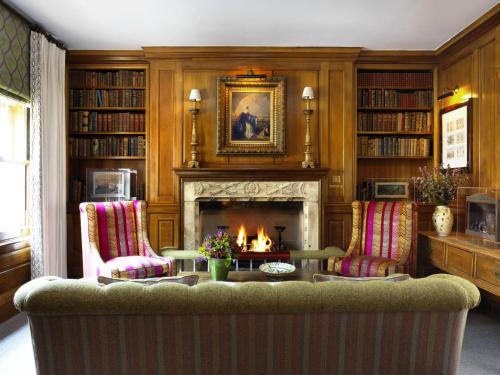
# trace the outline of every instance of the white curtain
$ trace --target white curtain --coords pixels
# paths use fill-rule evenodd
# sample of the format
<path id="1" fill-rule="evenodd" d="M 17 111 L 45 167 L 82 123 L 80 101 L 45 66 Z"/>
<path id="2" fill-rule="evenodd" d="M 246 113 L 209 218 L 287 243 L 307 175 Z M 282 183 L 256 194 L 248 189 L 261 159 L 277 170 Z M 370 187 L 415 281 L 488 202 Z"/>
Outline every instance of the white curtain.
<path id="1" fill-rule="evenodd" d="M 30 143 L 31 218 L 32 239 L 31 243 L 32 253 L 32 278 L 48 275 L 66 277 L 67 273 L 66 228 L 66 146 L 65 123 L 65 51 L 48 41 L 44 35 L 36 32 L 31 32 L 31 104 Z"/>

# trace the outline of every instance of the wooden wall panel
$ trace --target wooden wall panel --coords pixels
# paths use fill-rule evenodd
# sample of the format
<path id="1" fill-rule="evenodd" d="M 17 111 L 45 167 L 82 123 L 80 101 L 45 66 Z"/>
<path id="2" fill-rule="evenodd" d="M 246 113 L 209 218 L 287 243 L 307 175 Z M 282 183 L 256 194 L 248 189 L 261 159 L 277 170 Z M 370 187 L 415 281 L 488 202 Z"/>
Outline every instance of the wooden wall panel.
<path id="1" fill-rule="evenodd" d="M 500 61 L 499 42 L 500 26 L 497 27 L 461 49 L 457 50 L 452 54 L 444 54 L 440 64 L 438 92 L 443 92 L 448 88 L 459 86 L 459 93 L 440 102 L 440 109 L 472 98 L 473 102 L 473 168 L 471 185 L 489 187 L 500 186 L 500 173 L 498 149 L 500 145 L 499 114 L 498 104 L 499 98 Z"/>
<path id="2" fill-rule="evenodd" d="M 149 215 L 149 234 L 151 245 L 155 251 L 159 252 L 163 248 L 179 248 L 179 214 L 159 214 L 153 213 Z"/>

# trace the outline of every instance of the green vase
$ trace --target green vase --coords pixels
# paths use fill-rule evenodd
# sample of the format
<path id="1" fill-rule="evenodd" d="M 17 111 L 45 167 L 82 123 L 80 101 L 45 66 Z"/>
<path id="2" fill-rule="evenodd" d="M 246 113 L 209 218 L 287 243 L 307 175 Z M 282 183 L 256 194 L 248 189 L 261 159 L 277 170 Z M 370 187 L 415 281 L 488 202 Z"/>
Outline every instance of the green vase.
<path id="1" fill-rule="evenodd" d="M 209 261 L 211 279 L 215 281 L 226 281 L 227 279 L 228 274 L 229 270 L 229 266 L 226 264 L 228 260 L 224 259 L 218 259 L 210 258 Z"/>

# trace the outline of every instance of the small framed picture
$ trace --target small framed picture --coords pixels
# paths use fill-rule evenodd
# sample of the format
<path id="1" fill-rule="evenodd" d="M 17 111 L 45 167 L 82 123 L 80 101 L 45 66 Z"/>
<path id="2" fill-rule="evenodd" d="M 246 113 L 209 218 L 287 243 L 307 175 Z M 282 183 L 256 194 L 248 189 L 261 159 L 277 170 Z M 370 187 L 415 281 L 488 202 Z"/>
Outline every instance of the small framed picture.
<path id="1" fill-rule="evenodd" d="M 136 176 L 136 171 L 128 169 L 87 169 L 87 201 L 107 201 L 130 200 L 131 182 L 131 174 Z"/>
<path id="2" fill-rule="evenodd" d="M 440 149 L 441 166 L 444 168 L 463 168 L 471 173 L 472 161 L 472 99 L 469 99 L 468 101 L 444 108 L 440 112 Z"/>
<path id="3" fill-rule="evenodd" d="M 409 182 L 375 182 L 374 189 L 374 199 L 408 199 L 409 195 Z"/>

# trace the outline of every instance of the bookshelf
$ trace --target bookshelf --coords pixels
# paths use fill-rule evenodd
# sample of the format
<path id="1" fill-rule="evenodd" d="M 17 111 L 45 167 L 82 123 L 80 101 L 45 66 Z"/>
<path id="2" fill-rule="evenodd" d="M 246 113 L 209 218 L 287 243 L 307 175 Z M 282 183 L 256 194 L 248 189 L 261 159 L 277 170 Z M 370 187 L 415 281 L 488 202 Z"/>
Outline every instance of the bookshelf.
<path id="1" fill-rule="evenodd" d="M 137 199 L 145 199 L 147 131 L 147 114 L 148 76 L 147 65 L 137 64 L 104 64 L 100 65 L 88 64 L 74 64 L 68 66 L 67 77 L 68 86 L 67 101 L 68 147 L 68 205 L 69 213 L 77 212 L 78 204 L 86 199 L 86 171 L 90 168 L 129 168 L 137 171 Z"/>
<path id="2" fill-rule="evenodd" d="M 356 151 L 356 183 L 358 199 L 372 199 L 374 181 L 408 181 L 419 173 L 419 167 L 433 165 L 434 133 L 434 84 L 433 67 L 403 70 L 391 67 L 373 67 L 359 66 L 357 70 Z"/>

